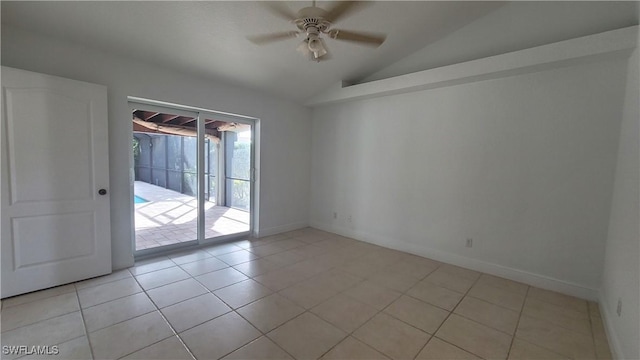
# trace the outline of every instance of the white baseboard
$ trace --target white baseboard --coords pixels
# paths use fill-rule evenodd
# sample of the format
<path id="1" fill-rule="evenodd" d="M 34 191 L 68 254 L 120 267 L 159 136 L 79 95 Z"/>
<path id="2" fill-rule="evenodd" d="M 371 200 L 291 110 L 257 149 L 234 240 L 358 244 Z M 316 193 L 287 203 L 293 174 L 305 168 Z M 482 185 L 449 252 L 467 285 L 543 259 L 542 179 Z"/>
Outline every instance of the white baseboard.
<path id="1" fill-rule="evenodd" d="M 359 231 L 311 221 L 310 226 L 326 231 L 389 248 L 410 253 L 446 263 L 455 265 L 493 275 L 524 283 L 533 286 L 550 290 L 597 302 L 599 293 L 597 289 L 590 288 L 574 283 L 522 270 L 459 255 L 434 249 L 427 246 L 404 242 Z"/>
<path id="2" fill-rule="evenodd" d="M 601 315 L 603 320 L 605 331 L 612 355 L 613 359 L 628 359 L 624 355 L 617 335 L 614 329 L 613 324 L 611 320 L 612 316 L 608 310 L 610 308 L 607 302 L 605 297 L 600 294 L 599 300 L 598 302 Z"/>
<path id="3" fill-rule="evenodd" d="M 264 237 L 281 233 L 285 232 L 299 229 L 304 228 L 310 225 L 306 222 L 298 222 L 300 223 L 295 223 L 277 226 L 268 228 L 260 229 L 258 231 L 257 237 Z"/>

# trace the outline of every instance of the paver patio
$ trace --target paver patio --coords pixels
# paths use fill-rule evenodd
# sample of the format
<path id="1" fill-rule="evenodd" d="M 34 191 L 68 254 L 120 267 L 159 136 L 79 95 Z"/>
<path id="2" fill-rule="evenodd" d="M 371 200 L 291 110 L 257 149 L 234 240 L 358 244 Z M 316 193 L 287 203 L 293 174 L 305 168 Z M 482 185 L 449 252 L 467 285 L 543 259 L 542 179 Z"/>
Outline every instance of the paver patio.
<path id="1" fill-rule="evenodd" d="M 136 250 L 140 250 L 195 240 L 197 236 L 197 198 L 137 180 L 134 185 L 134 194 L 149 202 L 135 204 L 135 212 Z M 217 205 L 213 202 L 205 201 L 205 238 L 220 236 L 249 231 L 250 213 L 245 211 Z"/>

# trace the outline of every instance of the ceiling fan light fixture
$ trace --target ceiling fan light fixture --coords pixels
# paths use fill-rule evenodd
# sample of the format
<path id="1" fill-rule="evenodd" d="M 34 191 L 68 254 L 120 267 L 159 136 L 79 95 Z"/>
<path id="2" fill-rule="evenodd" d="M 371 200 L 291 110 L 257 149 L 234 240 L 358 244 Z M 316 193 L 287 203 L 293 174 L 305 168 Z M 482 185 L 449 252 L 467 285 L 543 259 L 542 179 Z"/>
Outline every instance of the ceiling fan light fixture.
<path id="1" fill-rule="evenodd" d="M 297 51 L 301 53 L 303 56 L 308 57 L 310 56 L 310 52 L 307 39 L 304 39 L 299 45 L 297 48 Z"/>
<path id="2" fill-rule="evenodd" d="M 327 54 L 327 51 L 322 40 L 323 39 L 320 39 L 318 35 L 313 33 L 309 35 L 307 44 L 309 49 L 313 54 L 314 58 L 317 59 Z"/>

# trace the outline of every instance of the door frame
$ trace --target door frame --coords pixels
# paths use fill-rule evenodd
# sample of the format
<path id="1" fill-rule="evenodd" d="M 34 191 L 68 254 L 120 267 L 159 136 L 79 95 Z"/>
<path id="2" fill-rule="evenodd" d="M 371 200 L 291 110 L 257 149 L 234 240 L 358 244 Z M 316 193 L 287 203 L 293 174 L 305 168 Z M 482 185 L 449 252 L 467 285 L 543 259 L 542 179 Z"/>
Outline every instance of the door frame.
<path id="1" fill-rule="evenodd" d="M 132 204 L 131 218 L 132 230 L 132 251 L 135 258 L 147 257 L 159 254 L 230 241 L 250 236 L 257 237 L 259 220 L 259 159 L 260 119 L 253 117 L 223 112 L 197 107 L 183 105 L 162 101 L 129 96 L 128 100 L 130 112 L 134 110 L 137 106 L 141 106 L 152 111 L 171 111 L 175 113 L 179 112 L 189 116 L 195 116 L 197 120 L 197 131 L 198 205 L 197 240 L 136 251 L 135 246 L 135 205 Z M 213 116 L 222 121 L 235 122 L 250 125 L 251 131 L 250 169 L 251 173 L 250 182 L 250 217 L 249 230 L 245 232 L 218 236 L 210 239 L 205 238 L 204 203 L 205 176 L 204 167 L 204 151 L 205 123 L 203 119 L 208 116 Z M 133 151 L 129 151 L 130 184 L 130 201 L 133 202 L 134 194 L 134 183 L 135 179 Z M 220 183 L 220 174 L 218 174 L 218 182 Z M 219 158 L 223 156 L 219 152 Z M 133 125 L 131 132 L 133 136 Z"/>

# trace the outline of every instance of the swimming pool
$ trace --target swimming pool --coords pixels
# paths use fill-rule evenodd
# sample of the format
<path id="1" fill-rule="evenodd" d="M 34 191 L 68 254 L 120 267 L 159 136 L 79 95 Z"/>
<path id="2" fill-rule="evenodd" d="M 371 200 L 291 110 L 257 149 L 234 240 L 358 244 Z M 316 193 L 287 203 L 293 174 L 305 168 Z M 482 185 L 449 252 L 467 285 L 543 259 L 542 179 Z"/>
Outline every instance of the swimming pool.
<path id="1" fill-rule="evenodd" d="M 136 195 L 134 195 L 134 203 L 136 204 L 141 203 L 145 203 L 149 201 L 145 199 Z"/>

